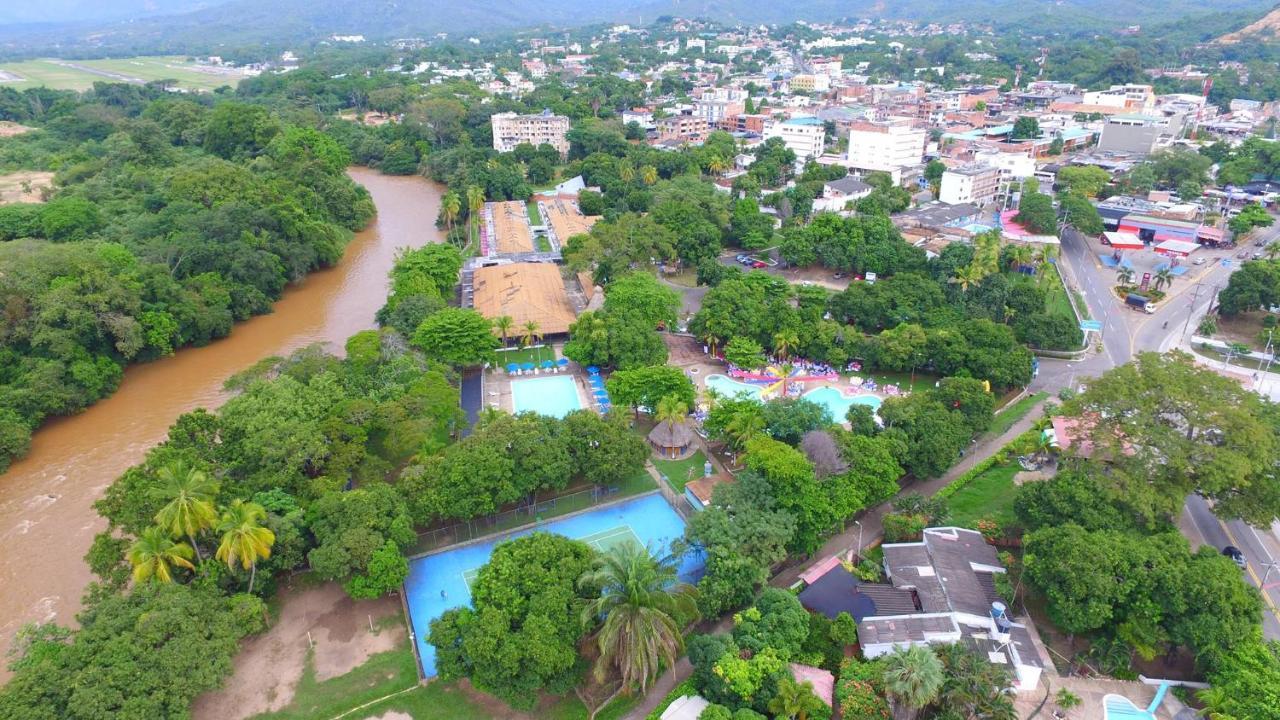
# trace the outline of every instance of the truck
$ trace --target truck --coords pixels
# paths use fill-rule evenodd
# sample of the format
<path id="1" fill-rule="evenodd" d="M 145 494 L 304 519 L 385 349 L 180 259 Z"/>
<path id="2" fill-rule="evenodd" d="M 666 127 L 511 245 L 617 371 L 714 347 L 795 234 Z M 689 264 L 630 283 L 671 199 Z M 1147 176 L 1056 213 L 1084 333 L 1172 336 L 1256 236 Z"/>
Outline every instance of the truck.
<path id="1" fill-rule="evenodd" d="M 1136 310 L 1140 310 L 1148 314 L 1153 314 L 1156 310 L 1156 305 L 1146 297 L 1135 294 L 1128 294 L 1125 300 L 1126 304 Z"/>

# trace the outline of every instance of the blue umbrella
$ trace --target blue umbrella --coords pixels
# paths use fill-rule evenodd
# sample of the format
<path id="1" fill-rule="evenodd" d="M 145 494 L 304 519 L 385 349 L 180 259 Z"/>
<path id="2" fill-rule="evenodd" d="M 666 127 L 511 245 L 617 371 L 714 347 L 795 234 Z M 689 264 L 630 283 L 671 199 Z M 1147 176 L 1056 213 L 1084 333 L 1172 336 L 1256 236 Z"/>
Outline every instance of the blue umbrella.
<path id="1" fill-rule="evenodd" d="M 601 396 L 607 397 L 608 395 L 607 391 L 601 389 L 597 389 L 592 393 L 597 397 L 603 397 Z"/>
<path id="2" fill-rule="evenodd" d="M 532 362 L 526 362 L 521 365 L 522 369 L 527 371 L 529 370 L 533 370 L 535 366 Z"/>
<path id="3" fill-rule="evenodd" d="M 545 369 L 551 369 L 555 364 L 549 360 L 545 360 L 541 362 L 541 367 Z"/>
<path id="4" fill-rule="evenodd" d="M 561 357 L 557 360 L 557 364 L 563 367 L 567 366 L 569 363 L 569 359 Z"/>
<path id="5" fill-rule="evenodd" d="M 520 369 L 519 363 L 510 363 L 506 365 L 506 369 L 508 373 L 514 373 Z"/>
<path id="6" fill-rule="evenodd" d="M 586 368 L 589 375 L 599 375 L 599 368 L 593 365 Z"/>
<path id="7" fill-rule="evenodd" d="M 589 376 L 588 382 L 594 385 L 600 386 L 604 382 L 600 376 Z"/>

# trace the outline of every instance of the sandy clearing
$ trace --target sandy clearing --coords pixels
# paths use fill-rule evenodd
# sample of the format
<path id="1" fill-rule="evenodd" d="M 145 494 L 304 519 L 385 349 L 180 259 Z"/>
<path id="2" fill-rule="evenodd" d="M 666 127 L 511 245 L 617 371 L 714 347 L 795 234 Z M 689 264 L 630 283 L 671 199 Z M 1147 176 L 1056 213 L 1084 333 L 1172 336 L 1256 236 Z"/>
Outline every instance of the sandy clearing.
<path id="1" fill-rule="evenodd" d="M 20 135 L 34 130 L 35 129 L 12 121 L 0 121 L 0 138 Z M 23 79 L 5 71 L 0 70 L 0 81 L 17 80 Z"/>
<path id="2" fill-rule="evenodd" d="M 283 589 L 280 615 L 268 631 L 245 642 L 234 661 L 236 669 L 221 690 L 204 694 L 193 704 L 194 720 L 241 720 L 263 713 L 281 710 L 291 702 L 306 665 L 309 631 L 315 644 L 314 663 L 317 681 L 345 674 L 364 663 L 371 655 L 393 649 L 398 639 L 399 626 L 370 633 L 370 617 L 376 626 L 379 619 L 402 612 L 398 601 L 395 597 L 369 601 L 354 601 L 337 584 L 327 583 L 313 587 Z"/>
<path id="3" fill-rule="evenodd" d="M 17 203 L 40 203 L 45 201 L 41 190 L 45 188 L 51 188 L 53 184 L 54 173 L 37 171 L 22 171 L 5 175 L 0 175 L 0 204 Z"/>

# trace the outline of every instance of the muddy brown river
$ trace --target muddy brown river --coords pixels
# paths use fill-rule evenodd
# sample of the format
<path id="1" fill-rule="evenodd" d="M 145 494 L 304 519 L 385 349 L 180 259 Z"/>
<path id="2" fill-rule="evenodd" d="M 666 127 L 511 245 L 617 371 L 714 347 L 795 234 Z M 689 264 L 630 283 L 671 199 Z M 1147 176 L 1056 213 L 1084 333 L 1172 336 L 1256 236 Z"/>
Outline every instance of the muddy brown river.
<path id="1" fill-rule="evenodd" d="M 204 347 L 181 350 L 171 357 L 128 369 L 118 390 L 83 413 L 50 422 L 35 434 L 30 453 L 0 476 L 0 590 L 0 659 L 10 646 L 16 630 L 31 621 L 73 623 L 83 590 L 92 577 L 83 560 L 94 535 L 106 526 L 91 505 L 117 476 L 142 459 L 146 450 L 164 439 L 168 428 L 179 415 L 199 407 L 219 407 L 228 397 L 221 387 L 226 378 L 265 357 L 284 354 L 314 342 L 334 343 L 337 349 L 352 334 L 374 326 L 374 315 L 385 299 L 390 271 L 397 248 L 418 246 L 443 240 L 435 225 L 442 188 L 419 177 L 388 177 L 366 168 L 352 168 L 350 175 L 369 190 L 377 208 L 376 219 L 352 240 L 338 266 L 314 273 L 287 291 L 271 313 L 237 325 L 229 336 Z M 9 675 L 0 661 L 0 680 Z"/>

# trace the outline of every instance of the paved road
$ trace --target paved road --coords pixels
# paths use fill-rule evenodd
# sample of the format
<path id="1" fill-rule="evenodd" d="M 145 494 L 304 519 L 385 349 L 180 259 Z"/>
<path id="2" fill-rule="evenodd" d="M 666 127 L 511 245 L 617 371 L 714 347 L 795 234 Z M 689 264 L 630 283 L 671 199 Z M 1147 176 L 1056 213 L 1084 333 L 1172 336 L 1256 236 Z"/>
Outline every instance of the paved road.
<path id="1" fill-rule="evenodd" d="M 1280 544 L 1269 530 L 1259 530 L 1238 520 L 1222 523 L 1213 513 L 1209 505 L 1203 498 L 1193 495 L 1187 499 L 1184 514 L 1190 521 L 1191 527 L 1183 530 L 1193 529 L 1205 543 L 1219 549 L 1229 545 L 1239 548 L 1246 558 L 1247 566 L 1244 571 L 1247 581 L 1262 591 L 1265 605 L 1263 615 L 1264 635 L 1269 639 L 1280 639 L 1280 563 L 1275 562 L 1280 553 Z"/>

